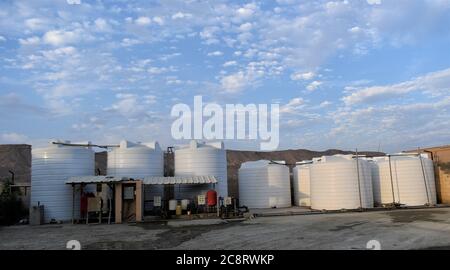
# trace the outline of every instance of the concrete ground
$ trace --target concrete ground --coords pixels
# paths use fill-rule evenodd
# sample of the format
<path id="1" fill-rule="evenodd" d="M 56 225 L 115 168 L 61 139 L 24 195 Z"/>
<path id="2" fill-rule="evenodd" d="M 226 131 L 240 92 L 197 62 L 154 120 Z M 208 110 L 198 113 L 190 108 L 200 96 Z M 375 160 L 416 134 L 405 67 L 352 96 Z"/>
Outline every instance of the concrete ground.
<path id="1" fill-rule="evenodd" d="M 260 217 L 244 221 L 226 222 L 218 220 L 205 220 L 192 222 L 182 221 L 175 221 L 156 223 L 112 225 L 57 225 L 0 227 L 0 249 L 65 249 L 67 240 L 79 240 L 83 249 L 249 249 L 254 250 L 269 249 L 365 249 L 368 241 L 377 240 L 383 249 L 450 249 L 450 208 L 434 208 L 432 209 L 379 211 L 375 212 L 305 215 L 270 217 Z"/>

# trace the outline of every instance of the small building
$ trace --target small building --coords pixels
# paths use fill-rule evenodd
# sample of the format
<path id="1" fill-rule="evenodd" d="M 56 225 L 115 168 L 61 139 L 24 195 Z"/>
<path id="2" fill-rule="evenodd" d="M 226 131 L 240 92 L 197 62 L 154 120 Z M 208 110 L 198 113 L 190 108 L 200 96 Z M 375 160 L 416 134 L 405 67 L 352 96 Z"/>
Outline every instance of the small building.
<path id="1" fill-rule="evenodd" d="M 445 145 L 447 146 L 442 146 L 426 148 L 407 151 L 404 152 L 416 152 L 425 153 L 433 160 L 435 167 L 436 185 L 437 191 L 438 203 L 450 204 L 450 145 Z"/>
<path id="2" fill-rule="evenodd" d="M 127 177 L 105 176 L 75 176 L 69 178 L 65 185 L 72 185 L 72 207 L 71 214 L 73 223 L 82 219 L 89 223 L 89 213 L 94 212 L 98 213 L 97 219 L 100 224 L 103 219 L 107 219 L 110 224 L 113 219 L 116 224 L 122 223 L 123 221 L 140 222 L 144 221 L 144 186 L 150 186 L 154 187 L 171 185 L 201 185 L 210 184 L 215 186 L 218 182 L 215 176 L 196 176 L 174 177 L 162 177 L 148 176 L 141 179 L 134 179 Z M 97 195 L 91 198 L 93 204 L 88 200 L 86 207 L 85 213 L 77 218 L 76 211 L 77 207 L 80 203 L 79 199 L 83 193 L 83 189 L 88 185 L 106 185 L 111 191 L 106 200 L 97 190 Z M 172 202 L 175 202 L 175 207 L 179 202 L 176 200 L 166 200 L 161 205 L 161 198 L 157 206 L 172 210 L 176 210 L 162 205 L 168 205 Z M 79 206 L 81 213 L 84 208 Z M 107 205 L 106 212 L 103 205 Z M 197 202 L 198 205 L 203 203 Z"/>

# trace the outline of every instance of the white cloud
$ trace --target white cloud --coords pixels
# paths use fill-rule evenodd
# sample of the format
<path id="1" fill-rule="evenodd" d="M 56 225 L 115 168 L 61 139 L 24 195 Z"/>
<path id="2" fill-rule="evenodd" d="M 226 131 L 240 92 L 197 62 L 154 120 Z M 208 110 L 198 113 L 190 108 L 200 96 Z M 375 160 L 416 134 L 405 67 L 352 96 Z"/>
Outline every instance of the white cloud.
<path id="1" fill-rule="evenodd" d="M 247 23 L 242 24 L 239 26 L 239 30 L 243 32 L 247 32 L 252 30 L 253 26 L 252 23 L 247 22 Z"/>
<path id="2" fill-rule="evenodd" d="M 6 38 L 0 35 L 0 42 L 2 42 L 6 41 Z"/>
<path id="3" fill-rule="evenodd" d="M 124 38 L 124 40 L 123 38 L 120 44 L 124 47 L 128 47 L 136 45 L 142 43 L 140 40 L 128 38 Z"/>
<path id="4" fill-rule="evenodd" d="M 200 32 L 200 36 L 204 41 L 205 39 L 205 43 L 209 45 L 219 43 L 219 40 L 216 35 L 220 30 L 220 28 L 216 26 L 208 26 L 210 27 L 206 27 Z"/>
<path id="5" fill-rule="evenodd" d="M 173 14 L 171 18 L 174 20 L 187 18 L 191 18 L 192 16 L 193 15 L 189 13 L 177 12 L 178 13 Z"/>
<path id="6" fill-rule="evenodd" d="M 351 28 L 350 27 L 349 32 L 353 34 L 357 34 L 361 32 L 362 30 L 360 27 L 356 26 Z"/>
<path id="7" fill-rule="evenodd" d="M 333 102 L 328 101 L 324 101 L 320 103 L 319 108 L 324 108 L 329 106 L 334 103 L 331 103 Z"/>
<path id="8" fill-rule="evenodd" d="M 12 132 L 13 133 L 5 133 L 1 134 L 1 137 L 2 143 L 8 144 L 20 144 L 25 143 L 29 141 L 28 137 L 25 135 Z"/>
<path id="9" fill-rule="evenodd" d="M 96 30 L 100 32 L 104 32 L 111 31 L 111 27 L 106 20 L 102 18 L 99 18 L 94 21 L 95 27 Z"/>
<path id="10" fill-rule="evenodd" d="M 55 46 L 60 46 L 62 45 L 74 43 L 80 40 L 82 32 L 82 30 L 78 29 L 73 31 L 55 30 L 52 30 L 45 33 L 43 37 L 43 41 L 48 44 Z"/>
<path id="11" fill-rule="evenodd" d="M 290 78 L 293 80 L 297 81 L 300 80 L 310 80 L 312 79 L 317 75 L 313 72 L 307 72 L 305 73 L 299 72 L 292 74 Z"/>
<path id="12" fill-rule="evenodd" d="M 299 97 L 291 99 L 286 105 L 285 105 L 281 107 L 280 112 L 282 113 L 286 113 L 290 114 L 294 113 L 303 108 L 305 104 L 305 100 L 303 98 Z"/>
<path id="13" fill-rule="evenodd" d="M 154 75 L 159 74 L 165 73 L 169 71 L 170 70 L 164 67 L 150 67 L 148 70 L 149 73 Z"/>
<path id="14" fill-rule="evenodd" d="M 135 21 L 136 24 L 142 26 L 146 26 L 150 24 L 151 24 L 151 19 L 148 17 L 142 16 L 138 18 Z"/>
<path id="15" fill-rule="evenodd" d="M 346 105 L 354 105 L 360 103 L 367 103 L 391 99 L 414 91 L 422 91 L 431 95 L 441 95 L 450 92 L 450 69 L 446 69 L 439 71 L 430 73 L 405 82 L 390 85 L 380 86 L 373 86 L 360 89 L 342 98 Z"/>
<path id="16" fill-rule="evenodd" d="M 224 67 L 236 66 L 237 64 L 237 62 L 235 61 L 228 61 L 224 63 L 223 66 Z"/>
<path id="17" fill-rule="evenodd" d="M 40 42 L 40 38 L 37 36 L 32 36 L 34 37 L 30 37 L 25 39 L 19 39 L 19 43 L 22 45 L 38 45 Z"/>
<path id="18" fill-rule="evenodd" d="M 367 3 L 370 5 L 379 5 L 383 2 L 380 0 L 367 0 Z"/>
<path id="19" fill-rule="evenodd" d="M 215 52 L 211 52 L 206 55 L 210 56 L 222 56 L 223 54 L 223 52 L 219 51 L 213 51 Z"/>
<path id="20" fill-rule="evenodd" d="M 260 78 L 264 76 L 265 72 L 261 66 L 256 63 L 249 63 L 245 70 L 242 70 L 236 73 L 227 76 L 223 76 L 220 81 L 223 90 L 228 93 L 232 94 L 233 93 L 237 93 L 247 88 L 256 86 Z"/>
<path id="21" fill-rule="evenodd" d="M 252 4 L 247 4 L 242 7 L 238 8 L 236 11 L 236 15 L 238 18 L 247 19 L 251 18 L 254 14 L 257 8 L 255 4 L 251 3 Z"/>
<path id="22" fill-rule="evenodd" d="M 157 24 L 161 26 L 164 25 L 164 19 L 162 18 L 163 17 L 157 16 L 153 18 L 153 21 Z"/>
<path id="23" fill-rule="evenodd" d="M 317 90 L 323 83 L 323 82 L 318 81 L 314 81 L 310 83 L 306 88 L 307 90 L 312 92 L 313 91 Z"/>
<path id="24" fill-rule="evenodd" d="M 238 73 L 223 77 L 221 80 L 221 84 L 223 89 L 228 92 L 233 93 L 238 92 L 244 89 L 247 85 L 247 80 L 246 75 L 242 72 L 238 72 Z"/>
<path id="25" fill-rule="evenodd" d="M 25 19 L 25 26 L 31 30 L 35 31 L 38 30 L 43 30 L 47 28 L 48 26 L 48 19 L 36 18 Z"/>

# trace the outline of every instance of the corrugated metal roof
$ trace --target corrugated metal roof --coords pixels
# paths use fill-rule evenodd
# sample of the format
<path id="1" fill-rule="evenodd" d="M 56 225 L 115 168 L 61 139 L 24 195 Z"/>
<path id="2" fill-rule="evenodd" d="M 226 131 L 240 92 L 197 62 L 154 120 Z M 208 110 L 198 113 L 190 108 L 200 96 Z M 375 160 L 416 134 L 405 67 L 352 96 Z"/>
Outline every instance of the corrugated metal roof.
<path id="1" fill-rule="evenodd" d="M 123 177 L 103 176 L 77 176 L 75 177 L 70 177 L 66 183 L 67 184 L 79 184 L 98 183 L 105 183 L 118 182 L 125 181 L 129 180 L 129 178 Z"/>
<path id="2" fill-rule="evenodd" d="M 158 185 L 179 184 L 207 184 L 216 183 L 218 182 L 215 176 L 181 176 L 177 177 L 145 177 L 142 182 L 146 185 Z"/>
<path id="3" fill-rule="evenodd" d="M 181 184 L 212 184 L 218 182 L 215 176 L 194 176 L 172 177 L 157 177 L 149 176 L 143 178 L 143 184 L 148 185 L 158 185 Z M 70 177 L 66 183 L 67 184 L 86 184 L 107 183 L 127 181 L 131 179 L 127 177 L 99 176 L 77 176 L 75 177 Z"/>

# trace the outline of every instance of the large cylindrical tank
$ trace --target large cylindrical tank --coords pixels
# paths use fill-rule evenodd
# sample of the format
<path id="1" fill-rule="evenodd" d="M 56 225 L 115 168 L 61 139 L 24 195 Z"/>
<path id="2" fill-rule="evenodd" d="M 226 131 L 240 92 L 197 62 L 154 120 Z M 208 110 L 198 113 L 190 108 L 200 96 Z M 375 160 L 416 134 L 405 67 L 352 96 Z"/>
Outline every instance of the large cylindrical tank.
<path id="1" fill-rule="evenodd" d="M 359 159 L 357 163 L 355 157 L 351 155 L 337 155 L 335 156 L 325 156 L 321 158 L 314 159 L 314 163 L 310 165 L 311 189 L 311 208 L 319 210 L 337 210 L 346 209 L 373 208 L 373 196 L 371 170 L 367 160 Z"/>
<path id="2" fill-rule="evenodd" d="M 174 154 L 175 172 L 175 176 L 216 176 L 218 183 L 214 186 L 220 197 L 227 197 L 228 195 L 227 162 L 226 151 L 222 142 L 214 143 L 204 143 L 195 141 L 191 141 L 190 145 L 176 149 Z M 202 185 L 179 185 L 175 186 L 175 195 L 177 199 L 190 199 L 196 201 L 197 195 L 206 195 L 206 192 L 211 189 L 213 185 L 206 184 Z"/>
<path id="3" fill-rule="evenodd" d="M 95 154 L 93 150 L 87 147 L 81 147 L 58 145 L 51 143 L 47 148 L 35 149 L 32 150 L 32 168 L 31 191 L 31 205 L 44 205 L 45 223 L 53 219 L 60 221 L 69 221 L 72 217 L 73 197 L 72 186 L 65 184 L 69 177 L 80 176 L 89 176 L 95 174 Z M 80 201 L 79 194 L 76 194 L 74 209 L 74 218 L 79 218 L 79 213 Z M 62 143 L 69 144 L 69 140 Z M 58 143 L 63 141 L 54 141 Z"/>
<path id="4" fill-rule="evenodd" d="M 294 202 L 296 206 L 302 206 L 307 207 L 311 206 L 310 197 L 310 162 L 301 162 L 296 164 L 298 165 L 293 169 L 293 184 L 294 198 Z"/>
<path id="5" fill-rule="evenodd" d="M 379 178 L 375 179 L 374 192 L 375 201 L 384 204 L 396 203 L 408 206 L 418 206 L 428 204 L 436 204 L 436 191 L 434 169 L 432 160 L 424 156 L 399 156 L 391 156 L 389 162 L 389 157 L 380 158 L 376 160 L 378 170 Z"/>
<path id="6" fill-rule="evenodd" d="M 242 164 L 238 172 L 239 194 L 240 206 L 246 206 L 250 208 L 276 208 L 291 207 L 291 199 L 290 178 L 289 169 L 286 165 L 275 164 L 267 160 L 259 160 L 261 161 L 247 162 Z M 276 162 L 280 164 L 284 162 Z"/>
<path id="7" fill-rule="evenodd" d="M 164 176 L 164 154 L 159 145 L 158 142 L 144 143 L 135 143 L 124 140 L 120 142 L 120 147 L 115 148 L 108 153 L 107 166 L 107 172 L 108 176 L 125 177 L 142 180 L 145 176 Z M 152 201 L 154 196 L 159 196 L 163 197 L 164 191 L 164 187 L 161 185 L 144 185 L 144 201 Z M 151 203 L 145 206 L 145 210 L 152 207 Z"/>

